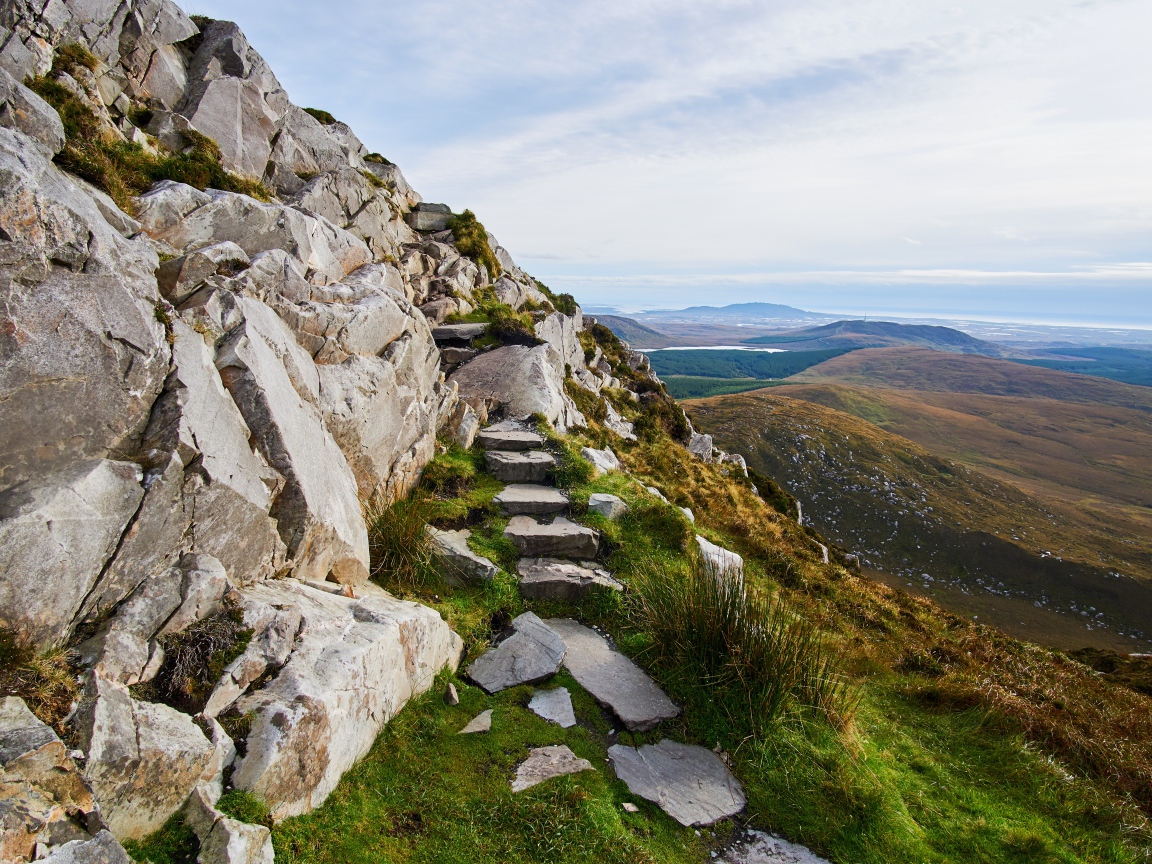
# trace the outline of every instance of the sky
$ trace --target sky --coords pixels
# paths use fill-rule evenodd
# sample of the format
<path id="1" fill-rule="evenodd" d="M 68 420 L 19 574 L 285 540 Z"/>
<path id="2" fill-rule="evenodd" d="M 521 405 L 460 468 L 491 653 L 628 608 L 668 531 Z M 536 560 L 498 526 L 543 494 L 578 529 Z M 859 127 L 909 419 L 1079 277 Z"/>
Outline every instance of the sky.
<path id="1" fill-rule="evenodd" d="M 189 0 L 185 10 L 237 21 L 297 104 L 326 109 L 351 126 L 368 147 L 396 162 L 425 199 L 472 210 L 524 268 L 558 291 L 571 291 L 583 304 L 638 309 L 764 301 L 844 314 L 949 316 L 1075 324 L 1152 327 L 1152 7 L 1148 0 L 756 0 L 521 0 L 392 2 L 371 0 Z"/>

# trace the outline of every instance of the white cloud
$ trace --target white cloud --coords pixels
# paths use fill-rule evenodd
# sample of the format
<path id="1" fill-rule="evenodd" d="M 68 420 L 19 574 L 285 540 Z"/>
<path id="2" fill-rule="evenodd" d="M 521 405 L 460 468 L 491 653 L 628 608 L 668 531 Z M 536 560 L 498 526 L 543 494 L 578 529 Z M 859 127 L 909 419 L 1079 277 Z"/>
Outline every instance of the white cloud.
<path id="1" fill-rule="evenodd" d="M 1152 53 L 1147 50 L 1152 8 L 1145 0 L 979 0 L 953 5 L 912 0 L 693 0 L 497 0 L 484 4 L 437 0 L 416 4 L 337 0 L 322 5 L 264 0 L 201 0 L 198 11 L 237 18 L 299 102 L 322 105 L 348 120 L 369 145 L 399 162 L 424 197 L 473 209 L 513 252 L 545 249 L 529 262 L 542 278 L 591 285 L 623 275 L 656 274 L 666 287 L 722 281 L 750 293 L 812 273 L 870 293 L 911 278 L 960 285 L 963 279 L 1081 282 L 1085 277 L 1123 292 L 1152 282 L 1152 273 L 1128 263 L 1152 256 Z M 1147 291 L 1126 295 L 1148 308 Z"/>

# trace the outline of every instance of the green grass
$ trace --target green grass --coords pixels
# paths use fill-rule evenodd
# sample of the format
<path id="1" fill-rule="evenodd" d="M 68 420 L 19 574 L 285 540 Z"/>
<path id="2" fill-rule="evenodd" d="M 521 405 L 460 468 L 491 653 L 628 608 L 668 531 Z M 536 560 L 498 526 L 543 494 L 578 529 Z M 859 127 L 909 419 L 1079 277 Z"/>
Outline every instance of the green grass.
<path id="1" fill-rule="evenodd" d="M 661 377 L 671 395 L 677 399 L 692 399 L 735 394 L 773 386 L 778 382 L 753 378 L 721 378 L 671 375 Z"/>
<path id="2" fill-rule="evenodd" d="M 323 125 L 333 125 L 338 122 L 335 117 L 329 112 L 323 109 L 311 108 L 302 109 Z"/>
<path id="3" fill-rule="evenodd" d="M 1055 353 L 1078 359 L 1064 360 L 1021 360 L 1015 361 L 1028 365 L 1092 376 L 1102 377 L 1126 383 L 1152 387 L 1152 351 L 1105 347 L 1085 348 L 1061 349 Z"/>
<path id="4" fill-rule="evenodd" d="M 466 210 L 461 214 L 454 216 L 449 224 L 458 250 L 486 267 L 490 279 L 494 280 L 502 274 L 503 270 L 488 242 L 486 230 L 472 211 Z"/>
<path id="5" fill-rule="evenodd" d="M 277 862 L 355 863 L 424 862 L 475 864 L 486 862 L 639 864 L 643 862 L 698 862 L 706 858 L 705 840 L 680 827 L 650 805 L 630 794 L 605 765 L 608 718 L 568 675 L 560 675 L 549 685 L 562 684 L 572 692 L 579 725 L 568 730 L 545 722 L 526 709 L 532 688 L 520 687 L 492 696 L 456 680 L 461 704 L 450 708 L 441 699 L 446 678 L 389 724 L 366 759 L 346 776 L 328 801 L 312 814 L 284 821 L 274 832 Z M 594 769 L 513 794 L 509 782 L 530 748 L 565 743 Z M 463 737 L 456 733 L 477 713 L 494 709 L 492 731 Z M 627 815 L 620 805 L 626 801 L 637 803 L 642 812 Z"/>

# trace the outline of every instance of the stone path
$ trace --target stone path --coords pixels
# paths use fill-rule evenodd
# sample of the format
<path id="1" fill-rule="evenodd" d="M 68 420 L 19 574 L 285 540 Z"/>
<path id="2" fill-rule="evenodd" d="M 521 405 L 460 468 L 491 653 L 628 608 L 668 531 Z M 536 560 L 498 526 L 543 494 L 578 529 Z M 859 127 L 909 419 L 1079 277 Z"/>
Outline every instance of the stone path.
<path id="1" fill-rule="evenodd" d="M 555 457 L 544 451 L 504 451 L 490 450 L 485 452 L 486 467 L 489 473 L 497 479 L 505 483 L 518 484 L 539 484 L 547 480 L 549 471 L 557 465 Z"/>
<path id="2" fill-rule="evenodd" d="M 490 695 L 514 686 L 542 681 L 558 672 L 565 652 L 565 645 L 562 639 L 532 612 L 526 612 L 513 620 L 511 626 L 512 634 L 473 662 L 465 674 Z"/>
<path id="3" fill-rule="evenodd" d="M 546 625 L 562 639 L 567 649 L 564 655 L 564 664 L 579 684 L 601 703 L 607 705 L 630 731 L 644 731 L 679 715 L 680 710 L 656 684 L 628 658 L 611 648 L 604 638 L 589 628 L 569 619 L 550 619 Z"/>
<path id="4" fill-rule="evenodd" d="M 520 451 L 536 449 L 544 446 L 545 440 L 543 436 L 533 432 L 514 429 L 494 429 L 490 427 L 478 433 L 477 441 L 484 450 L 509 451 Z"/>
<path id="5" fill-rule="evenodd" d="M 747 835 L 721 854 L 716 860 L 717 864 L 830 864 L 827 860 L 816 855 L 806 848 L 769 834 L 752 830 Z"/>
<path id="6" fill-rule="evenodd" d="M 569 561 L 553 558 L 522 558 L 518 565 L 521 593 L 525 598 L 578 601 L 597 589 L 623 590 L 623 586 L 606 571 L 587 567 Z"/>
<path id="7" fill-rule="evenodd" d="M 534 484 L 512 484 L 507 486 L 493 499 L 507 515 L 547 515 L 561 513 L 567 509 L 569 502 L 566 496 L 555 488 Z"/>
<path id="8" fill-rule="evenodd" d="M 542 524 L 527 516 L 514 516 L 504 531 L 504 536 L 511 540 L 523 556 L 549 556 L 580 559 L 595 558 L 599 550 L 599 535 L 595 530 L 575 523 L 559 515 L 549 524 Z"/>
<path id="9" fill-rule="evenodd" d="M 625 782 L 631 792 L 656 804 L 681 824 L 687 826 L 705 826 L 735 815 L 744 809 L 746 801 L 742 787 L 718 755 L 705 748 L 664 739 L 658 745 L 646 745 L 637 749 L 617 744 L 608 749 L 608 756 L 618 778 Z"/>

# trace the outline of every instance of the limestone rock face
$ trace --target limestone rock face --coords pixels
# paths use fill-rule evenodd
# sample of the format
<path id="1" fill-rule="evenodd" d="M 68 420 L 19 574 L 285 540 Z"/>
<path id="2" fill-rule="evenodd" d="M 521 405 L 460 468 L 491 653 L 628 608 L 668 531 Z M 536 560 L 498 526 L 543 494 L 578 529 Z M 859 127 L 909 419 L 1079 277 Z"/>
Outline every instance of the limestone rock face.
<path id="1" fill-rule="evenodd" d="M 456 669 L 463 643 L 433 609 L 394 598 L 367 585 L 360 600 L 322 592 L 291 580 L 261 583 L 242 592 L 247 598 L 271 605 L 299 607 L 304 624 L 289 660 L 268 687 L 242 698 L 236 708 L 242 713 L 255 712 L 246 752 L 232 778 L 237 788 L 249 789 L 269 802 L 275 819 L 300 814 L 322 804 L 344 772 L 367 753 L 380 730 L 410 698 L 429 689 L 442 668 Z"/>
<path id="2" fill-rule="evenodd" d="M 89 832 L 98 830 L 100 821 L 94 798 L 72 761 L 66 748 L 50 727 L 36 718 L 21 699 L 14 697 L 0 698 L 0 861 L 33 860 L 37 843 L 45 846 L 89 839 Z"/>
<path id="3" fill-rule="evenodd" d="M 570 316 L 555 311 L 534 326 L 536 336 L 553 347 L 560 356 L 561 363 L 572 370 L 582 369 L 584 365 L 584 351 L 577 336 L 583 328 L 581 311 L 577 310 L 576 314 Z"/>
<path id="4" fill-rule="evenodd" d="M 345 458 L 324 425 L 317 404 L 319 396 L 319 375 L 309 356 L 296 343 L 291 332 L 275 313 L 259 301 L 241 298 L 244 323 L 235 329 L 218 351 L 216 361 L 224 383 L 243 414 L 265 458 L 285 479 L 285 486 L 270 511 L 294 561 L 293 573 L 302 578 L 326 579 L 331 573 L 338 582 L 363 583 L 368 577 L 368 543 L 355 480 Z"/>
<path id="5" fill-rule="evenodd" d="M 124 687 L 94 675 L 87 687 L 75 722 L 87 757 L 84 770 L 108 827 L 119 840 L 138 839 L 160 828 L 185 802 L 198 783 L 211 780 L 212 758 L 216 748 L 189 716 L 164 705 L 142 702 L 133 699 Z"/>
<path id="6" fill-rule="evenodd" d="M 201 843 L 197 859 L 200 864 L 273 864 L 274 852 L 269 829 L 261 825 L 250 825 L 226 816 L 216 809 L 206 787 L 201 786 L 194 791 L 184 809 L 184 817 Z"/>
<path id="7" fill-rule="evenodd" d="M 560 432 L 566 432 L 569 427 L 585 425 L 586 420 L 563 390 L 564 364 L 561 356 L 551 344 L 535 346 L 510 345 L 482 354 L 457 370 L 448 381 L 457 385 L 461 397 L 470 402 L 490 400 L 504 406 L 507 415 L 516 419 L 522 419 L 539 412 Z"/>
<path id="8" fill-rule="evenodd" d="M 0 490 L 67 466 L 78 460 L 112 458 L 134 450 L 168 370 L 169 353 L 162 326 L 155 318 L 157 255 L 146 242 L 126 240 L 105 220 L 95 203 L 49 161 L 43 150 L 22 134 L 0 127 L 0 253 L 0 437 Z"/>
<path id="9" fill-rule="evenodd" d="M 63 148 L 65 137 L 62 123 L 57 112 L 40 97 L 0 68 L 0 125 L 19 131 L 43 147 L 49 157 L 56 154 Z"/>
<path id="10" fill-rule="evenodd" d="M 41 860 L 54 864 L 130 864 L 131 860 L 125 851 L 108 830 L 103 830 L 90 840 L 74 840 L 53 848 L 47 856 Z"/>
<path id="11" fill-rule="evenodd" d="M 70 634 L 76 616 L 143 497 L 142 472 L 136 464 L 101 460 L 75 463 L 70 469 L 13 487 L 0 495 L 0 623 L 24 635 L 40 648 L 60 643 Z"/>

